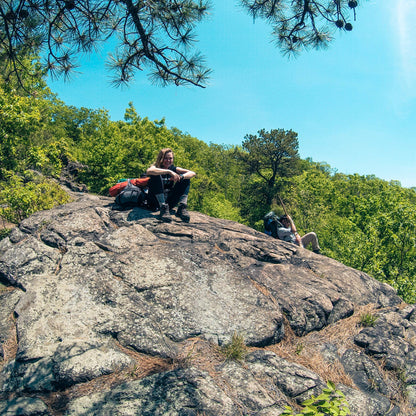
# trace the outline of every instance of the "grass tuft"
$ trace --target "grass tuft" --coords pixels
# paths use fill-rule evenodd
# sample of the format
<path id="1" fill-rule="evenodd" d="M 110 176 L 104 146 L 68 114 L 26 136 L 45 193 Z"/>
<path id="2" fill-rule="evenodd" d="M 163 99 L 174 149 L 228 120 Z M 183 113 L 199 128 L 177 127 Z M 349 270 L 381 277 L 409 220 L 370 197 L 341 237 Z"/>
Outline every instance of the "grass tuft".
<path id="1" fill-rule="evenodd" d="M 228 360 L 232 360 L 240 362 L 244 360 L 246 355 L 247 355 L 248 349 L 244 341 L 244 337 L 240 334 L 234 333 L 232 337 L 230 342 L 226 344 L 221 347 L 221 351 Z"/>
<path id="2" fill-rule="evenodd" d="M 364 313 L 360 315 L 360 326 L 365 327 L 374 327 L 375 324 L 378 318 L 378 317 L 371 313 Z"/>

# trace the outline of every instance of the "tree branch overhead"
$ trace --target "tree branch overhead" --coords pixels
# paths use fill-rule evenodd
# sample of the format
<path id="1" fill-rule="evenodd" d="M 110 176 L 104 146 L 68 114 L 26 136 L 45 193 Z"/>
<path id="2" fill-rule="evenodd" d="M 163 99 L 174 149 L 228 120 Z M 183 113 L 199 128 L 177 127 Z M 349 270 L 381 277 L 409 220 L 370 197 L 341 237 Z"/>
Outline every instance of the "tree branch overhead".
<path id="1" fill-rule="evenodd" d="M 77 59 L 80 53 L 89 53 L 100 44 L 114 38 L 117 42 L 114 53 L 110 57 L 109 67 L 114 71 L 113 84 L 118 85 L 131 82 L 136 72 L 146 70 L 152 82 L 164 85 L 192 85 L 205 88 L 212 70 L 206 66 L 204 55 L 195 50 L 195 29 L 197 24 L 207 17 L 211 6 L 208 0 L 5 0 L 0 3 L 0 58 L 2 73 L 6 80 L 10 77 L 20 78 L 19 73 L 30 73 L 21 56 L 31 56 L 36 60 L 39 55 L 45 58 L 44 67 L 53 77 L 68 76 L 78 66 Z M 327 46 L 334 30 L 352 30 L 351 17 L 355 18 L 358 0 L 239 0 L 244 9 L 256 19 L 263 19 L 272 26 L 272 34 L 279 49 L 285 54 L 295 54 L 305 49 Z"/>

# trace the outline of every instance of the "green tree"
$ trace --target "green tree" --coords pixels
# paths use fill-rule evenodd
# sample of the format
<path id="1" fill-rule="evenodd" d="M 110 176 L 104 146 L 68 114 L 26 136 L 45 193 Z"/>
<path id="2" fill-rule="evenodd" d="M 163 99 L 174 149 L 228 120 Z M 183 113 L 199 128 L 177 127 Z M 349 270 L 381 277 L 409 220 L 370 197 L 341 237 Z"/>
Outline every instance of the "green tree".
<path id="1" fill-rule="evenodd" d="M 30 146 L 32 133 L 39 125 L 41 118 L 39 107 L 33 98 L 18 95 L 13 92 L 7 92 L 0 83 L 0 165 L 2 169 L 11 170 L 18 169 L 20 163 Z"/>
<path id="2" fill-rule="evenodd" d="M 59 177 L 63 164 L 69 159 L 69 142 L 64 129 L 56 129 L 52 120 L 52 115 L 56 102 L 55 98 L 45 86 L 40 72 L 36 73 L 36 64 L 30 74 L 20 74 L 21 85 L 17 82 L 7 82 L 0 76 L 0 216 L 11 222 L 17 222 L 39 210 L 46 209 L 69 200 L 68 196 L 51 177 Z M 30 65 L 30 58 L 24 58 L 26 62 Z"/>
<path id="3" fill-rule="evenodd" d="M 54 176 L 59 176 L 63 161 L 67 160 L 70 142 L 67 130 L 59 127 L 54 120 L 64 106 L 55 97 L 47 87 L 43 79 L 43 73 L 38 69 L 39 65 L 32 62 L 30 57 L 24 57 L 18 57 L 29 66 L 30 74 L 21 73 L 19 77 L 20 83 L 12 79 L 7 81 L 0 75 L 0 179 L 5 177 L 5 171 L 22 172 L 28 169 L 35 169 Z M 4 61 L 4 57 L 0 57 L 0 66 Z"/>
<path id="4" fill-rule="evenodd" d="M 299 159 L 297 134 L 291 130 L 273 129 L 269 132 L 263 129 L 258 132 L 258 135 L 246 135 L 242 143 L 243 151 L 236 154 L 243 164 L 243 168 L 248 174 L 258 176 L 263 182 L 265 186 L 260 187 L 265 199 L 265 204 L 270 206 L 275 196 L 277 190 L 276 185 L 278 176 L 292 176 L 297 170 Z"/>
<path id="5" fill-rule="evenodd" d="M 194 32 L 196 24 L 207 16 L 210 8 L 209 0 L 138 0 L 8 0 L 0 3 L 0 61 L 3 65 L 2 72 L 8 80 L 12 75 L 21 81 L 23 74 L 30 74 L 27 64 L 19 57 L 41 52 L 47 57 L 46 68 L 53 76 L 68 75 L 77 65 L 76 59 L 79 53 L 89 53 L 100 43 L 112 38 L 117 39 L 117 45 L 109 64 L 116 73 L 113 82 L 117 85 L 131 81 L 136 71 L 149 70 L 151 80 L 165 85 L 171 83 L 178 85 L 187 84 L 205 87 L 210 72 L 199 52 L 194 52 L 192 47 L 196 40 Z M 350 15 L 354 16 L 358 2 L 354 0 L 301 0 L 297 1 L 283 0 L 239 0 L 243 7 L 255 18 L 262 18 L 272 25 L 277 45 L 286 53 L 298 52 L 307 48 L 317 48 L 328 45 L 334 28 L 351 31 Z"/>

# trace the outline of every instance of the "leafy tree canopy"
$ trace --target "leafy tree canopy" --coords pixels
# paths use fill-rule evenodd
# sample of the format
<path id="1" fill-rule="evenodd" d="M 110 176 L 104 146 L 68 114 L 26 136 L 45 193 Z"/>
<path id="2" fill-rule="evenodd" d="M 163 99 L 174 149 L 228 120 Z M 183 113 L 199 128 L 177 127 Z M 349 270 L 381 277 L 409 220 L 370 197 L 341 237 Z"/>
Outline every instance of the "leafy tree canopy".
<path id="1" fill-rule="evenodd" d="M 286 131 L 282 129 L 273 129 L 269 132 L 263 129 L 258 132 L 258 135 L 246 135 L 242 144 L 243 152 L 237 152 L 237 156 L 243 163 L 243 168 L 250 174 L 254 174 L 260 177 L 265 183 L 266 187 L 265 191 L 267 204 L 270 204 L 276 191 L 275 187 L 277 176 L 291 176 L 296 172 L 297 164 L 299 160 L 298 147 L 298 134 L 290 130 Z"/>
<path id="2" fill-rule="evenodd" d="M 193 49 L 195 25 L 206 17 L 211 6 L 208 0 L 4 0 L 0 4 L 0 60 L 5 78 L 16 77 L 21 83 L 22 73 L 29 73 L 29 65 L 21 57 L 41 53 L 46 56 L 45 68 L 54 76 L 68 76 L 72 70 L 78 66 L 76 59 L 81 52 L 91 52 L 101 42 L 116 38 L 118 43 L 108 65 L 114 70 L 114 84 L 119 85 L 131 81 L 136 71 L 148 70 L 152 81 L 164 85 L 172 83 L 177 85 L 190 84 L 202 87 L 206 85 L 210 72 L 201 54 Z M 355 17 L 358 1 L 354 0 L 240 0 L 241 6 L 255 18 L 265 19 L 272 27 L 277 46 L 285 53 L 297 53 L 304 49 L 326 46 L 331 41 L 333 29 L 352 30 L 351 16 Z"/>

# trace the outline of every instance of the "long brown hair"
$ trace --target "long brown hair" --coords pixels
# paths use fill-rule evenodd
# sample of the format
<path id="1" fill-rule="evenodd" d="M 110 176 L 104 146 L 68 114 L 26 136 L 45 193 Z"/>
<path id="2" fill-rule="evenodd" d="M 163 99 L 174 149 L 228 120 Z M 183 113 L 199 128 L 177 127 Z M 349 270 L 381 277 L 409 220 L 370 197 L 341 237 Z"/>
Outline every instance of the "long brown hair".
<path id="1" fill-rule="evenodd" d="M 162 164 L 166 154 L 171 152 L 172 153 L 172 157 L 174 156 L 173 152 L 171 148 L 164 148 L 160 150 L 158 155 L 156 159 L 155 165 L 157 168 L 161 168 L 162 166 Z"/>

